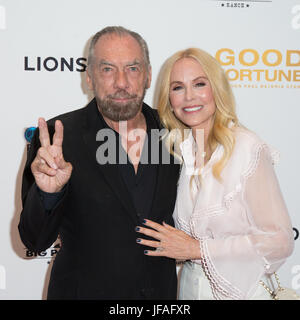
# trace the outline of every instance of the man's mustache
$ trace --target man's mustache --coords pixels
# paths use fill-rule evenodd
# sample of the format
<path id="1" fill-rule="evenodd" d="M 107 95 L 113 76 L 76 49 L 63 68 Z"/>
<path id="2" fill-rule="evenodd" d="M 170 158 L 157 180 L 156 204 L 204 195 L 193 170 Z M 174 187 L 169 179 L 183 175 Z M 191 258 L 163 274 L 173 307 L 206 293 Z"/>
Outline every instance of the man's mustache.
<path id="1" fill-rule="evenodd" d="M 120 91 L 119 89 L 116 93 L 108 95 L 107 94 L 107 98 L 112 99 L 132 99 L 137 98 L 137 95 L 136 94 L 132 94 L 132 95 L 127 92 L 126 90 L 122 89 Z"/>

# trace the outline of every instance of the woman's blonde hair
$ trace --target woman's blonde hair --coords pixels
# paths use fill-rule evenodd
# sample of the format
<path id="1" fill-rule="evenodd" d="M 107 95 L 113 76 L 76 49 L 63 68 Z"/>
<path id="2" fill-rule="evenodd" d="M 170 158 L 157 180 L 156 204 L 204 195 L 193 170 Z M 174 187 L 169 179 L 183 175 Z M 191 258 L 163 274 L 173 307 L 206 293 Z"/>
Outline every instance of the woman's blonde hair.
<path id="1" fill-rule="evenodd" d="M 233 151 L 235 141 L 232 129 L 239 125 L 235 110 L 235 101 L 229 81 L 224 71 L 218 61 L 208 53 L 198 48 L 188 48 L 188 49 L 177 52 L 170 57 L 164 64 L 160 73 L 159 87 L 159 91 L 157 99 L 157 107 L 160 118 L 163 124 L 170 133 L 166 139 L 166 144 L 170 152 L 178 156 L 175 150 L 179 150 L 178 147 L 184 136 L 184 129 L 189 128 L 177 119 L 172 111 L 169 98 L 170 84 L 170 77 L 174 64 L 179 60 L 185 58 L 192 58 L 199 62 L 210 83 L 216 107 L 216 111 L 214 117 L 214 124 L 208 138 L 208 143 L 211 150 L 215 150 L 217 144 L 221 144 L 224 148 L 224 152 L 222 157 L 213 167 L 213 174 L 219 180 L 221 180 L 221 173 Z"/>

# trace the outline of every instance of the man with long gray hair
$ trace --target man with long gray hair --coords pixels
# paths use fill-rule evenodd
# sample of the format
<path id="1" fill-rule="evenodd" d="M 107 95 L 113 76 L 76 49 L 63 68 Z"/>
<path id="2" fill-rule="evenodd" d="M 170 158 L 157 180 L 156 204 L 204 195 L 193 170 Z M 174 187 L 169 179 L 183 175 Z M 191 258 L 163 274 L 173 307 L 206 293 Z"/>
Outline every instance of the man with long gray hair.
<path id="1" fill-rule="evenodd" d="M 136 226 L 141 225 L 146 218 L 160 223 L 165 222 L 173 226 L 172 212 L 174 208 L 179 167 L 172 158 L 168 165 L 162 163 L 162 156 L 154 157 L 159 160 L 150 162 L 154 152 L 164 149 L 163 142 L 159 139 L 157 151 L 147 141 L 153 141 L 153 133 L 162 128 L 156 112 L 142 101 L 151 82 L 151 68 L 147 44 L 140 35 L 122 27 L 108 27 L 96 33 L 92 40 L 88 55 L 87 82 L 95 97 L 86 107 L 55 117 L 47 122 L 41 117 L 38 122 L 38 129 L 30 145 L 26 166 L 24 170 L 22 194 L 23 206 L 19 226 L 21 239 L 28 249 L 39 252 L 49 248 L 60 237 L 62 245 L 53 265 L 48 291 L 48 299 L 176 299 L 177 281 L 175 261 L 173 259 L 147 256 L 137 240 Z"/>

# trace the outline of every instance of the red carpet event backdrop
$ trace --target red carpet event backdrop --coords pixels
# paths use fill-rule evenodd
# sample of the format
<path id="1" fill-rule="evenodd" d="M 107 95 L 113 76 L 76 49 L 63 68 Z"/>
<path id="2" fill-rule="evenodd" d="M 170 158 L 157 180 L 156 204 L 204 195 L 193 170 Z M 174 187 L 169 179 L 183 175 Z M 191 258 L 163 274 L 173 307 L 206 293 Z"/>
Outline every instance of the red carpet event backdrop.
<path id="1" fill-rule="evenodd" d="M 152 1 L 146 0 L 116 0 L 104 1 L 54 0 L 50 1 L 32 0 L 0 0 L 0 66 L 1 146 L 1 187 L 0 260 L 0 299 L 45 299 L 51 266 L 60 247 L 59 239 L 48 250 L 38 253 L 28 251 L 20 240 L 17 228 L 21 207 L 21 177 L 26 158 L 26 140 L 24 134 L 26 129 L 37 125 L 38 116 L 49 119 L 59 114 L 83 107 L 92 96 L 85 83 L 86 58 L 89 41 L 93 34 L 108 25 L 121 25 L 140 33 L 148 42 L 153 72 L 153 81 L 144 101 L 155 108 L 156 80 L 164 60 L 178 50 L 190 47 L 200 47 L 219 59 L 230 80 L 236 97 L 238 115 L 242 124 L 254 131 L 272 146 L 280 151 L 281 158 L 276 170 L 281 187 L 294 226 L 295 246 L 293 254 L 278 271 L 282 284 L 294 288 L 300 295 L 300 167 L 300 131 L 299 127 L 300 109 L 300 0 L 246 0 L 242 1 L 194 0 L 181 1 L 177 0 Z"/>

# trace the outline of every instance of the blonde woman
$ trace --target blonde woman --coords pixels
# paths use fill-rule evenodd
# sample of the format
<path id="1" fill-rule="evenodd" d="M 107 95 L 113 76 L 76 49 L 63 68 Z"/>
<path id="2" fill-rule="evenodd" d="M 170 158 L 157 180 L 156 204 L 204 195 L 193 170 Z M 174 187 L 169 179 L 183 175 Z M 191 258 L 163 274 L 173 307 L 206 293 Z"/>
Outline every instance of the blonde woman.
<path id="1" fill-rule="evenodd" d="M 144 220 L 144 226 L 137 227 L 137 232 L 153 238 L 147 241 L 143 236 L 137 239 L 138 243 L 149 247 L 144 253 L 149 256 L 163 256 L 185 261 L 181 274 L 180 283 L 179 299 L 271 299 L 270 295 L 261 284 L 260 279 L 268 283 L 269 275 L 276 271 L 292 253 L 294 244 L 292 227 L 273 167 L 277 154 L 254 133 L 239 125 L 235 110 L 234 98 L 228 81 L 220 65 L 212 56 L 200 49 L 192 48 L 176 53 L 168 59 L 163 68 L 161 85 L 158 100 L 158 109 L 161 120 L 170 133 L 167 140 L 171 152 L 175 152 L 183 161 L 178 187 L 177 199 L 174 214 L 176 229 L 164 223 L 161 225 L 149 220 Z M 199 131 L 202 135 L 205 144 L 198 144 Z M 187 138 L 182 141 L 183 133 L 186 129 L 190 130 Z"/>

